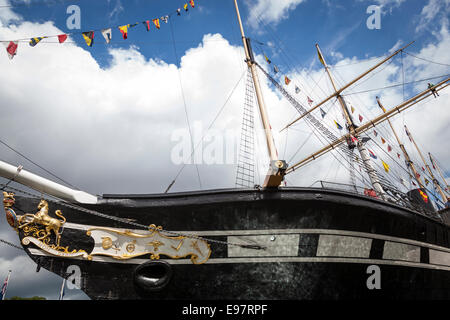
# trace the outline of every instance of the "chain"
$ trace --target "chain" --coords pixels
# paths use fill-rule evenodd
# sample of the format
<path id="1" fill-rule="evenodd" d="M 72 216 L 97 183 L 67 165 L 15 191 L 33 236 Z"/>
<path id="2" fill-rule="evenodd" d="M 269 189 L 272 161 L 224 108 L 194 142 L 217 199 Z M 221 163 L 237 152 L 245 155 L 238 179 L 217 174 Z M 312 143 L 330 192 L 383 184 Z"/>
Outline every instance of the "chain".
<path id="1" fill-rule="evenodd" d="M 126 219 L 121 218 L 112 216 L 92 210 L 75 205 L 62 201 L 58 201 L 46 198 L 46 200 L 53 203 L 62 205 L 72 209 L 93 215 L 125 224 L 131 225 L 137 227 L 161 232 L 175 236 L 182 236 L 188 238 L 214 243 L 222 245 L 227 245 L 238 246 L 244 248 L 259 250 L 265 250 L 266 247 L 258 245 L 251 245 L 234 243 L 212 239 L 202 237 L 190 234 L 185 234 L 173 231 L 166 230 L 152 226 L 153 225 L 149 226 L 142 224 L 130 221 Z M 20 192 L 33 198 L 40 199 L 36 195 L 13 187 L 7 187 L 13 191 Z"/>
<path id="2" fill-rule="evenodd" d="M 5 240 L 1 239 L 0 238 L 0 242 L 4 243 L 5 244 L 15 248 L 23 251 L 24 250 L 23 248 L 16 245 Z"/>

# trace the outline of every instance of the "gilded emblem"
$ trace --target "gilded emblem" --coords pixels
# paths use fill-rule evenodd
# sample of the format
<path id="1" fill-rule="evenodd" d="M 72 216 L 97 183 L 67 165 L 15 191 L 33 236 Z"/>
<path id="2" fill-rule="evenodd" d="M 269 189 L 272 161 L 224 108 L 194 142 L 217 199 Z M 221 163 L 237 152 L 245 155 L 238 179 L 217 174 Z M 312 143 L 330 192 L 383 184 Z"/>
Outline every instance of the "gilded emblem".
<path id="1" fill-rule="evenodd" d="M 102 247 L 104 250 L 108 250 L 108 249 L 112 248 L 113 244 L 111 238 L 109 237 L 102 237 Z"/>
<path id="2" fill-rule="evenodd" d="M 136 247 L 135 245 L 136 241 L 134 239 L 131 243 L 127 244 L 126 249 L 128 253 L 130 253 L 134 252 Z"/>
<path id="3" fill-rule="evenodd" d="M 23 245 L 28 245 L 32 243 L 43 250 L 54 255 L 65 257 L 69 257 L 82 256 L 86 258 L 89 258 L 87 254 L 84 250 L 78 250 L 69 251 L 68 247 L 60 247 L 61 234 L 60 230 L 66 222 L 66 218 L 62 214 L 61 210 L 56 210 L 55 215 L 59 218 L 54 218 L 49 215 L 49 206 L 47 200 L 41 200 L 38 205 L 38 212 L 35 214 L 26 213 L 22 215 L 17 216 L 12 208 L 15 203 L 14 194 L 12 193 L 3 192 L 4 197 L 3 202 L 8 222 L 16 231 L 22 230 L 25 237 L 21 240 Z M 52 233 L 55 234 L 56 244 L 50 244 L 51 240 L 50 237 Z"/>

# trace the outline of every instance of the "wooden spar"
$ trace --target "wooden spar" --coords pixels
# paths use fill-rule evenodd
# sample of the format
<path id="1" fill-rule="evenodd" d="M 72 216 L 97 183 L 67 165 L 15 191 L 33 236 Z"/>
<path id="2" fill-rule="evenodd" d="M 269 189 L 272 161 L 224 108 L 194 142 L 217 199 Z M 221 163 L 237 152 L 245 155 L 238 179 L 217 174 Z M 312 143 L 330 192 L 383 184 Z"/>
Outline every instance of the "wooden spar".
<path id="1" fill-rule="evenodd" d="M 356 145 L 364 164 L 364 168 L 368 175 L 372 185 L 375 191 L 380 198 L 385 199 L 385 192 L 380 182 L 375 169 L 372 165 L 369 154 L 363 143 L 358 140 Z M 349 134 L 356 138 L 358 138 L 356 131 L 356 127 L 349 113 L 346 103 L 341 94 L 337 92 L 337 88 L 328 66 L 318 44 L 316 44 L 317 51 L 319 56 L 319 59 L 325 68 L 333 87 L 337 94 L 336 96 L 338 100 L 342 110 L 343 115 L 346 120 Z"/>
<path id="2" fill-rule="evenodd" d="M 278 187 L 281 183 L 284 176 L 284 172 L 287 167 L 285 161 L 278 159 L 278 153 L 275 145 L 269 120 L 259 81 L 256 67 L 249 39 L 246 39 L 237 2 L 237 0 L 234 0 L 235 7 L 246 57 L 246 62 L 251 73 L 257 99 L 259 110 L 261 117 L 262 123 L 266 138 L 266 142 L 271 163 L 263 185 L 263 187 Z"/>
<path id="3" fill-rule="evenodd" d="M 390 110 L 374 119 L 366 123 L 355 129 L 356 134 L 360 134 L 390 118 L 397 114 L 402 112 L 432 95 L 431 90 L 429 88 L 415 96 Z M 286 170 L 286 174 L 290 173 L 323 155 L 324 154 L 333 149 L 340 144 L 350 138 L 350 134 L 347 134 L 334 141 L 328 145 L 299 162 L 291 166 Z M 436 91 L 440 91 L 450 85 L 449 80 L 450 82 L 450 78 L 447 78 L 439 83 L 434 87 Z"/>
<path id="4" fill-rule="evenodd" d="M 411 141 L 414 145 L 419 154 L 419 155 L 428 171 L 432 179 L 436 189 L 437 189 L 441 196 L 443 202 L 445 205 L 448 201 L 447 197 L 440 186 L 438 182 L 434 176 L 422 153 L 416 143 L 408 129 L 405 124 L 405 129 L 407 134 Z"/>
<path id="5" fill-rule="evenodd" d="M 266 141 L 268 149 L 270 160 L 278 160 L 277 151 L 275 146 L 267 113 L 264 100 L 262 95 L 258 77 L 256 71 L 256 67 L 252 61 L 252 55 L 250 50 L 249 44 L 245 36 L 243 26 L 241 19 L 237 2 L 237 0 L 235 0 L 235 6 L 240 29 L 245 52 L 246 56 L 246 60 L 247 64 L 251 71 L 260 112 L 264 130 L 266 135 Z"/>
<path id="6" fill-rule="evenodd" d="M 446 180 L 439 167 L 435 162 L 430 152 L 429 154 L 428 152 L 430 160 L 434 168 L 437 170 L 445 184 L 446 184 L 447 192 L 447 194 L 449 189 L 450 191 L 450 186 L 448 185 Z"/>
<path id="7" fill-rule="evenodd" d="M 418 183 L 420 187 L 421 188 L 425 189 L 425 187 L 416 169 L 415 165 L 411 159 L 410 159 L 409 155 L 406 150 L 403 143 L 400 140 L 389 118 L 386 119 L 386 120 L 390 126 L 398 143 L 398 144 L 404 155 L 407 165 L 408 163 L 408 168 L 411 170 L 414 177 Z M 378 96 L 377 98 L 377 103 L 384 113 L 386 113 L 386 110 L 382 104 Z"/>
<path id="8" fill-rule="evenodd" d="M 71 202 L 87 204 L 96 204 L 98 200 L 96 196 L 87 193 L 79 190 L 75 190 L 52 181 L 22 169 L 22 167 L 16 167 L 0 160 L 0 176 L 14 181 L 31 188 L 42 193 L 45 193 L 58 198 Z"/>
<path id="9" fill-rule="evenodd" d="M 343 91 L 364 77 L 368 74 L 376 69 L 389 60 L 409 46 L 415 42 L 413 41 L 402 48 L 398 50 L 382 61 L 374 66 L 370 69 L 354 79 L 344 86 L 338 90 L 333 94 L 329 96 L 312 108 L 307 112 L 303 114 L 299 117 L 284 127 L 281 131 L 282 131 L 293 125 L 293 124 L 297 122 L 310 113 L 327 102 L 334 97 L 341 94 Z"/>

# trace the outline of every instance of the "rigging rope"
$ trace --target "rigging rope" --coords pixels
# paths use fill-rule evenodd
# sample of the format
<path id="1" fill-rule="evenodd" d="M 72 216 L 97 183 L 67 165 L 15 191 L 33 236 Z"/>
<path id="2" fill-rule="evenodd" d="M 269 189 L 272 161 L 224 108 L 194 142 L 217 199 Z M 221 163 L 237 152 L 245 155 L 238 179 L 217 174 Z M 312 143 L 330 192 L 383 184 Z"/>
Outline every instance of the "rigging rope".
<path id="1" fill-rule="evenodd" d="M 208 132 L 214 124 L 217 119 L 224 109 L 228 102 L 231 98 L 233 94 L 236 89 L 247 71 L 245 70 L 228 96 L 225 102 L 209 126 L 205 133 L 201 138 L 199 142 L 193 149 L 190 156 L 192 157 L 192 156 L 199 145 L 202 143 Z M 186 166 L 186 162 L 180 169 L 177 174 L 168 187 L 165 192 L 166 194 L 174 184 Z"/>
<path id="2" fill-rule="evenodd" d="M 177 67 L 179 83 L 182 97 L 183 101 L 185 114 L 189 132 L 191 142 L 191 146 L 193 149 L 194 145 L 194 144 L 192 132 L 191 128 L 188 114 L 186 101 L 181 77 L 181 62 L 180 64 L 180 68 Z M 170 23 L 170 27 L 174 52 L 175 58 L 177 62 L 178 60 L 178 56 L 176 48 L 175 39 L 174 35 L 172 19 L 169 19 Z M 199 170 L 198 164 L 194 161 L 196 169 L 200 189 L 202 189 L 202 185 Z M 166 193 L 167 193 L 173 184 L 172 184 L 167 188 Z M 191 161 L 192 159 L 192 153 L 191 155 Z"/>
<path id="3" fill-rule="evenodd" d="M 343 96 L 348 96 L 358 94 L 371 92 L 386 89 L 402 86 L 416 83 L 421 82 L 437 79 L 450 76 L 450 74 L 445 74 L 443 75 L 437 76 L 423 79 L 419 80 L 402 83 L 388 86 L 378 88 L 374 89 L 371 89 L 363 91 L 356 92 L 352 92 L 345 94 L 340 94 Z"/>
<path id="4" fill-rule="evenodd" d="M 5 141 L 0 140 L 1 145 L 2 144 L 17 154 L 44 171 L 52 176 L 75 189 L 79 190 L 80 189 L 70 183 L 59 177 L 48 170 L 44 168 L 21 153 L 13 148 L 9 145 L 4 142 Z"/>
<path id="5" fill-rule="evenodd" d="M 130 225 L 141 229 L 159 231 L 163 233 L 168 234 L 175 236 L 182 236 L 188 238 L 224 245 L 238 246 L 244 248 L 248 248 L 258 250 L 265 250 L 267 247 L 260 245 L 250 245 L 218 240 L 197 236 L 196 235 L 183 233 L 161 229 L 131 221 L 127 219 L 108 215 L 97 211 L 89 209 L 73 204 L 63 201 L 58 200 L 54 200 L 47 198 L 46 200 L 53 203 L 65 206 L 72 209 L 76 212 L 79 211 L 121 223 Z M 38 197 L 32 193 L 16 188 L 12 187 L 8 187 L 12 191 L 19 192 L 29 196 L 36 199 L 42 199 L 42 197 Z"/>
<path id="6" fill-rule="evenodd" d="M 433 61 L 420 57 L 414 55 L 405 51 L 404 52 L 404 53 L 418 59 L 428 62 L 439 65 L 447 66 L 450 67 L 450 64 L 441 63 Z"/>

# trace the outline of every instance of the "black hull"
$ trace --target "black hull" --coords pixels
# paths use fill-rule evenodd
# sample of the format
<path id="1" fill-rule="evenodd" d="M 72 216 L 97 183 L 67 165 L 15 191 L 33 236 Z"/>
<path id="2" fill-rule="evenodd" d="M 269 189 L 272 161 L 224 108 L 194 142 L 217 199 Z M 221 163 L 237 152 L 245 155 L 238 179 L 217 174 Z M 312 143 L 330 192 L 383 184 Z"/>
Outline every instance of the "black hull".
<path id="1" fill-rule="evenodd" d="M 104 257 L 91 260 L 62 258 L 43 253 L 33 245 L 24 246 L 30 257 L 44 268 L 66 278 L 69 265 L 78 265 L 81 270 L 81 289 L 92 299 L 293 299 L 360 299 L 371 298 L 394 299 L 450 299 L 450 229 L 447 224 L 406 209 L 370 198 L 341 192 L 319 189 L 288 188 L 280 191 L 228 190 L 148 196 L 105 196 L 100 204 L 83 206 L 85 208 L 145 225 L 161 225 L 166 230 L 185 232 L 195 231 L 199 236 L 219 242 L 210 242 L 211 256 L 205 264 L 195 265 L 187 259 L 159 259 L 169 263 L 172 277 L 166 286 L 157 291 L 144 291 L 133 281 L 137 266 L 150 261 L 148 255 L 125 261 Z M 52 203 L 49 212 L 61 208 L 69 224 L 64 228 L 62 243 L 76 249 L 92 250 L 94 242 L 80 226 L 102 226 L 112 228 L 139 229 L 119 221 L 109 219 Z M 236 251 L 223 243 L 237 238 L 262 237 L 286 238 L 289 242 L 289 254 L 275 246 L 267 252 L 252 250 Z M 35 212 L 38 200 L 16 196 L 16 207 L 25 212 Z M 381 289 L 369 289 L 367 283 L 372 274 L 367 268 L 372 265 L 379 266 Z"/>

